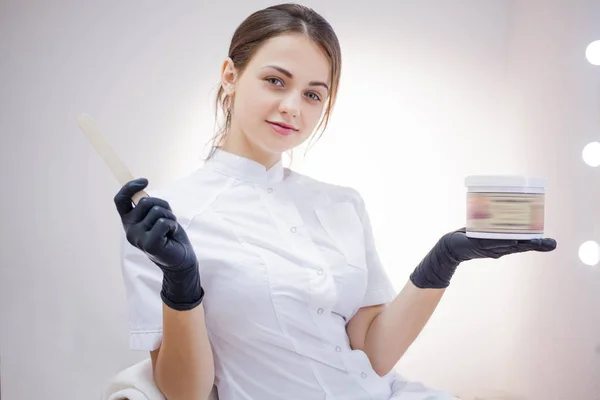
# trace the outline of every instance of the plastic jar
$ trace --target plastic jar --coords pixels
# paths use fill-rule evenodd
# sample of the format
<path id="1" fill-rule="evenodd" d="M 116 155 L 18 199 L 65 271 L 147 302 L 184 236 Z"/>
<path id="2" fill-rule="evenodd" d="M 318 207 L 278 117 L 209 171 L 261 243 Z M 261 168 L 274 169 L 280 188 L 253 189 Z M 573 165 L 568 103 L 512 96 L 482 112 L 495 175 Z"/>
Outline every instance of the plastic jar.
<path id="1" fill-rule="evenodd" d="M 497 175 L 499 176 L 468 176 L 465 180 L 465 184 L 468 189 L 467 198 L 467 212 L 466 235 L 473 238 L 490 239 L 503 239 L 520 240 L 538 238 L 543 238 L 544 232 L 544 219 L 546 179 L 542 178 L 530 178 L 519 176 Z"/>

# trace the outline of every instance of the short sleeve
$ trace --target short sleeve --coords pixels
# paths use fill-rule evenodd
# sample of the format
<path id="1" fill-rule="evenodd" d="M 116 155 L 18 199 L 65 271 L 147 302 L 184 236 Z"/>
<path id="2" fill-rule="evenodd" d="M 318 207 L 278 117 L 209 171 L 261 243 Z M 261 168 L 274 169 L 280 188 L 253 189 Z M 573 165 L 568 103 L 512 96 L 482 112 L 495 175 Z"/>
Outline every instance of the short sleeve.
<path id="1" fill-rule="evenodd" d="M 162 285 L 163 274 L 159 267 L 152 262 L 145 253 L 129 243 L 123 232 L 121 243 L 121 251 L 122 269 L 126 295 L 129 326 L 129 341 L 131 350 L 145 350 L 150 351 L 155 350 L 159 347 L 162 340 L 162 300 L 160 296 Z"/>
<path id="2" fill-rule="evenodd" d="M 376 248 L 374 236 L 369 215 L 364 201 L 358 192 L 354 190 L 357 200 L 357 210 L 363 226 L 365 249 L 365 254 L 368 277 L 367 282 L 367 288 L 360 307 L 364 307 L 388 303 L 394 299 L 397 294 L 381 262 Z"/>

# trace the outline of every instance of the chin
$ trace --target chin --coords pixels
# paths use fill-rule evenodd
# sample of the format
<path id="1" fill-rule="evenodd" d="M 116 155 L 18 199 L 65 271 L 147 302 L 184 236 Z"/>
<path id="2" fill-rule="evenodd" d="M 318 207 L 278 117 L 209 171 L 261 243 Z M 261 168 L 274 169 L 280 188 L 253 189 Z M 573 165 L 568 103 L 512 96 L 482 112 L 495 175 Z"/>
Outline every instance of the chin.
<path id="1" fill-rule="evenodd" d="M 297 137 L 292 136 L 288 137 L 282 136 L 275 136 L 271 135 L 266 135 L 255 141 L 264 151 L 274 154 L 281 154 L 286 152 L 296 147 L 300 144 Z"/>
<path id="2" fill-rule="evenodd" d="M 274 140 L 271 138 L 267 138 L 261 137 L 263 138 L 254 138 L 252 141 L 255 147 L 259 148 L 262 152 L 274 155 L 279 156 L 287 151 L 293 147 L 288 144 L 283 143 L 280 141 Z"/>
<path id="3" fill-rule="evenodd" d="M 282 146 L 278 146 L 275 144 L 276 145 L 267 146 L 263 147 L 264 150 L 274 155 L 276 155 L 280 156 L 284 153 L 294 148 L 296 146 L 288 146 L 290 145 L 285 146 L 281 145 Z"/>

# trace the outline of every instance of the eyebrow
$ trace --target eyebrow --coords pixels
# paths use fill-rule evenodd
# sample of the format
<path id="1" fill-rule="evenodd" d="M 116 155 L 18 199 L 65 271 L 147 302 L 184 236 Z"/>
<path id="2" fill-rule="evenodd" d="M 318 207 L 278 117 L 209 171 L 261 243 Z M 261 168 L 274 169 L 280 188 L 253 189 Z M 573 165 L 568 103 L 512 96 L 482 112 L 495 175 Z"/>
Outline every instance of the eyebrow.
<path id="1" fill-rule="evenodd" d="M 281 67 L 273 65 L 270 65 L 263 68 L 264 69 L 268 68 L 272 68 L 278 71 L 289 78 L 289 79 L 293 79 L 293 74 L 287 70 Z M 308 86 L 321 86 L 328 90 L 329 92 L 329 88 L 327 84 L 323 82 L 319 81 L 310 81 Z"/>

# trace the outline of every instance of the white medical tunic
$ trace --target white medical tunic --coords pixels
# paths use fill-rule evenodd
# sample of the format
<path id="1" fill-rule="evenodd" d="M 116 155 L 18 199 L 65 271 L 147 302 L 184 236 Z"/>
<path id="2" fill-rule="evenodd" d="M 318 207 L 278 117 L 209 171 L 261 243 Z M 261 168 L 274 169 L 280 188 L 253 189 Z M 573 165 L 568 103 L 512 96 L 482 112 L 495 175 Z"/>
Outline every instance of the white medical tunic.
<path id="1" fill-rule="evenodd" d="M 281 162 L 269 169 L 252 160 L 218 149 L 203 167 L 188 176 L 148 194 L 168 201 L 180 224 L 186 231 L 197 255 L 205 296 L 203 301 L 207 330 L 213 351 L 215 366 L 215 382 L 220 400 L 320 399 L 329 400 L 448 399 L 453 398 L 404 381 L 392 371 L 382 378 L 374 371 L 366 354 L 350 347 L 346 325 L 359 308 L 391 302 L 396 294 L 378 258 L 365 205 L 359 193 L 351 188 L 323 183 L 283 167 Z M 137 350 L 155 350 L 160 346 L 162 335 L 162 301 L 160 297 L 162 271 L 142 252 L 123 239 L 123 270 L 127 296 L 130 327 L 130 348 Z"/>

